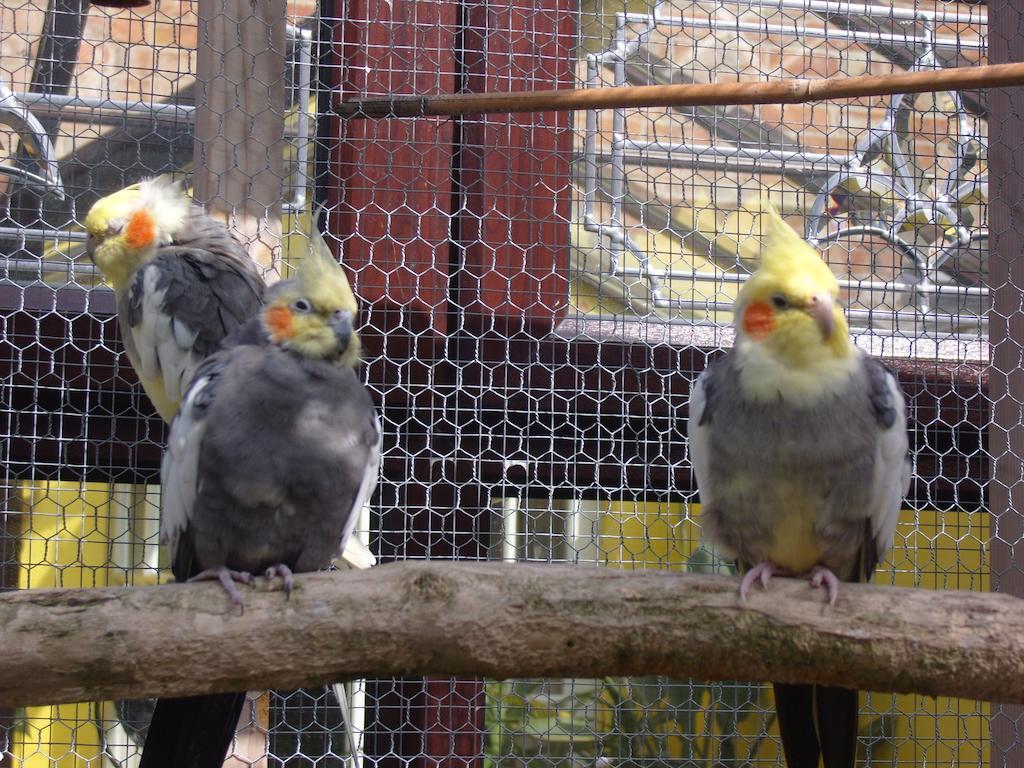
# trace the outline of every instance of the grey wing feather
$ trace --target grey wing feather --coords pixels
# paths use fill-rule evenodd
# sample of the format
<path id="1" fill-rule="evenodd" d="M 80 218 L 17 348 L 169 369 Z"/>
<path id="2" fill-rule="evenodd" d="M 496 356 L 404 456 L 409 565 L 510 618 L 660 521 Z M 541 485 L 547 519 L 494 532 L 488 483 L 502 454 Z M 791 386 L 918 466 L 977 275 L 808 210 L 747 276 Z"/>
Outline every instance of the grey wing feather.
<path id="1" fill-rule="evenodd" d="M 160 540 L 174 551 L 179 537 L 189 527 L 198 491 L 201 447 L 206 429 L 206 415 L 215 395 L 216 385 L 222 364 L 216 358 L 207 361 L 189 389 L 179 411 L 172 424 L 168 444 L 161 464 L 161 523 Z"/>
<path id="2" fill-rule="evenodd" d="M 119 309 L 126 349 L 143 383 L 161 380 L 167 399 L 175 403 L 181 400 L 199 365 L 218 348 L 222 340 L 257 313 L 263 299 L 264 285 L 252 261 L 229 252 L 171 245 L 161 248 L 157 256 L 138 270 Z"/>
<path id="3" fill-rule="evenodd" d="M 196 354 L 202 358 L 216 351 L 223 339 L 254 316 L 262 305 L 265 288 L 253 262 L 247 257 L 243 259 L 207 248 L 175 246 L 164 247 L 158 259 L 168 276 L 163 299 L 166 312 L 184 323 L 195 335 L 192 345 Z"/>
<path id="4" fill-rule="evenodd" d="M 195 332 L 165 310 L 166 289 L 159 263 L 151 262 L 138 270 L 119 313 L 126 348 L 139 377 L 144 383 L 161 380 L 169 400 L 180 401 L 184 389 L 190 381 L 202 359 L 190 354 L 196 337 Z"/>
<path id="5" fill-rule="evenodd" d="M 878 553 L 881 558 L 891 547 L 904 497 L 909 488 L 911 477 L 911 467 L 908 451 L 908 442 L 905 401 L 895 376 L 875 360 L 867 360 L 871 367 L 870 378 L 875 394 L 872 398 L 880 430 L 872 486 L 873 490 L 870 517 Z M 886 406 L 880 406 L 878 402 L 884 402 Z"/>
<path id="6" fill-rule="evenodd" d="M 708 403 L 708 387 L 713 374 L 710 368 L 704 370 L 694 383 L 690 392 L 688 423 L 689 456 L 702 507 L 712 503 L 712 494 L 709 481 L 709 473 L 710 409 Z"/>

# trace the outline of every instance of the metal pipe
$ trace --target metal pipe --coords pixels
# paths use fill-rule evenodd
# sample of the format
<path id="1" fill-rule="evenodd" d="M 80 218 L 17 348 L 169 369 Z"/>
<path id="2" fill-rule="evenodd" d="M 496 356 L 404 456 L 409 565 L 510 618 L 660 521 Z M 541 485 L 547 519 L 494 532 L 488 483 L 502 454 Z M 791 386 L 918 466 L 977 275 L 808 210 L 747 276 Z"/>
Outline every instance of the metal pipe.
<path id="1" fill-rule="evenodd" d="M 597 151 L 596 147 L 598 130 L 597 125 L 597 113 L 592 110 L 586 111 L 585 126 L 586 133 L 584 148 L 584 219 L 593 215 L 598 185 Z M 596 80 L 598 72 L 598 66 L 596 58 L 592 54 L 587 56 L 587 88 Z"/>
<path id="2" fill-rule="evenodd" d="M 757 161 L 726 157 L 691 155 L 678 158 L 662 153 L 647 153 L 623 152 L 622 158 L 626 165 L 644 165 L 659 168 L 687 168 L 707 170 L 724 170 L 738 172 L 762 172 L 794 177 L 805 177 L 824 178 L 835 172 L 835 168 L 829 166 L 815 167 L 810 164 L 794 161 L 783 163 L 766 159 Z M 598 151 L 593 157 L 595 163 L 611 163 L 611 153 Z M 588 116 L 596 113 L 588 111 Z M 578 154 L 574 159 L 582 159 Z"/>
<path id="3" fill-rule="evenodd" d="M 938 294 L 961 295 L 980 297 L 989 296 L 988 288 L 947 284 L 930 284 L 926 286 L 912 286 L 906 283 L 837 278 L 840 288 L 863 290 L 875 292 L 900 291 L 908 291 L 913 287 L 918 290 Z M 710 282 L 736 284 L 743 284 L 749 279 L 749 275 L 736 273 L 690 272 L 682 272 L 666 269 L 659 272 L 637 268 L 620 268 L 611 276 L 624 277 L 645 278 L 649 276 L 655 276 L 665 280 L 678 280 L 698 282 Z"/>
<path id="4" fill-rule="evenodd" d="M 297 73 L 298 91 L 296 99 L 297 119 L 296 134 L 298 141 L 296 146 L 295 195 L 291 201 L 285 203 L 285 209 L 301 210 L 305 206 L 308 181 L 307 167 L 309 154 L 311 114 L 309 108 L 311 88 L 312 36 L 311 30 L 289 26 L 289 35 L 294 37 L 297 50 Z"/>
<path id="5" fill-rule="evenodd" d="M 670 143 L 658 141 L 641 141 L 626 139 L 622 142 L 624 149 L 637 151 L 642 153 L 653 152 L 671 155 L 676 154 L 691 155 L 702 160 L 706 157 L 713 159 L 709 162 L 716 165 L 733 160 L 743 160 L 760 163 L 767 160 L 776 163 L 779 169 L 792 170 L 797 169 L 809 172 L 819 173 L 832 172 L 845 166 L 850 161 L 850 156 L 846 155 L 839 156 L 820 153 L 756 148 L 752 147 L 699 145 L 684 143 Z"/>
<path id="6" fill-rule="evenodd" d="M 867 324 L 882 317 L 895 322 L 903 320 L 920 324 L 930 321 L 934 322 L 951 323 L 955 320 L 962 326 L 967 325 L 980 327 L 988 321 L 984 316 L 967 316 L 959 314 L 941 314 L 933 310 L 926 314 L 915 310 L 889 310 L 855 309 L 848 308 L 843 311 L 849 320 Z M 701 302 L 690 300 L 656 298 L 650 303 L 657 309 L 671 309 L 687 311 L 720 312 L 725 313 L 732 312 L 734 308 L 732 303 L 711 301 Z M 714 322 L 717 327 L 724 323 Z"/>
<path id="7" fill-rule="evenodd" d="M 703 29 L 769 35 L 784 35 L 834 40 L 844 40 L 852 43 L 914 45 L 933 45 L 960 51 L 965 50 L 984 51 L 988 45 L 980 40 L 961 40 L 957 38 L 938 38 L 934 40 L 926 35 L 901 35 L 889 33 L 826 27 L 799 27 L 757 22 L 745 22 L 734 19 L 718 19 L 706 17 L 671 17 L 634 13 L 627 13 L 626 17 L 627 23 L 651 23 L 660 26 Z"/>
<path id="8" fill-rule="evenodd" d="M 941 11 L 931 11 L 890 6 L 875 5 L 864 3 L 857 4 L 846 2 L 831 2 L 827 0 L 756 0 L 759 7 L 798 10 L 806 12 L 818 12 L 832 14 L 871 16 L 887 19 L 909 21 L 927 20 L 944 24 L 953 24 L 957 23 L 983 25 L 987 25 L 987 14 L 964 14 Z"/>
<path id="9" fill-rule="evenodd" d="M 38 227 L 18 227 L 0 226 L 0 238 L 6 238 L 36 242 L 42 242 L 49 240 L 76 242 L 85 242 L 87 236 L 84 231 L 66 230 Z"/>

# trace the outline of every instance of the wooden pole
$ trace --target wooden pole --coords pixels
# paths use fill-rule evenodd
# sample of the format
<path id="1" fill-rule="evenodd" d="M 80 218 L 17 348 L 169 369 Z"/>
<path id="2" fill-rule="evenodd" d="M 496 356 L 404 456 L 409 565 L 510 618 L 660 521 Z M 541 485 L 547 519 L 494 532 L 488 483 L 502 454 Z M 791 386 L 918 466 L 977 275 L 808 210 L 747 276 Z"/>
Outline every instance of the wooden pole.
<path id="1" fill-rule="evenodd" d="M 0 594 L 0 706 L 8 706 L 220 692 L 241 688 L 295 688 L 371 676 L 446 675 L 498 678 L 648 675 L 840 685 L 867 690 L 953 696 L 1024 703 L 1024 600 L 1004 594 L 923 590 L 844 583 L 834 608 L 805 580 L 775 579 L 766 592 L 756 588 L 745 604 L 738 599 L 738 580 L 726 576 L 622 571 L 589 567 L 486 563 L 404 562 L 366 570 L 300 575 L 290 599 L 262 579 L 245 593 L 245 612 L 233 608 L 218 584 L 189 584 L 125 589 L 29 590 Z"/>
<path id="2" fill-rule="evenodd" d="M 1024 288 L 1024 222 L 1019 215 L 1024 198 L 1024 92 L 995 92 L 989 95 L 989 232 L 988 283 L 991 287 L 992 305 L 989 315 L 989 340 L 992 357 L 988 393 L 992 403 L 992 420 L 988 434 L 993 473 L 988 489 L 991 519 L 989 548 L 990 578 L 993 591 L 1024 597 L 1024 415 L 1021 408 L 1024 380 L 1021 363 L 1024 352 L 1024 312 L 1021 305 L 1021 293 Z M 1019 3 L 1012 0 L 992 0 L 989 9 L 989 56 L 996 61 L 1020 61 L 1024 55 L 1024 39 L 1020 35 L 1024 17 Z M 1019 732 L 1024 711 L 1020 706 L 993 706 L 991 713 L 991 768 L 1008 768 L 1024 764 L 1024 749 Z"/>
<path id="3" fill-rule="evenodd" d="M 284 141 L 285 107 L 286 0 L 198 0 L 197 88 L 195 129 L 194 198 L 227 223 L 247 245 L 253 258 L 265 268 L 268 279 L 277 273 L 281 235 L 281 201 L 285 175 Z"/>
<path id="4" fill-rule="evenodd" d="M 759 82 L 735 82 L 571 89 L 527 92 L 471 94 L 464 95 L 380 98 L 345 101 L 335 107 L 336 114 L 349 118 L 381 118 L 552 111 L 589 109 L 794 103 L 907 93 L 1005 87 L 1024 85 L 1024 63 L 1005 64 L 943 69 L 931 71 L 818 79 L 794 79 Z"/>
<path id="5" fill-rule="evenodd" d="M 198 0 L 197 86 L 193 183 L 194 199 L 205 205 L 210 213 L 224 221 L 247 247 L 252 258 L 262 267 L 265 279 L 270 283 L 280 275 L 281 201 L 285 175 L 285 91 L 287 0 Z M 268 716 L 266 692 L 250 700 L 241 715 L 233 754 L 224 765 L 254 768 L 266 767 Z"/>

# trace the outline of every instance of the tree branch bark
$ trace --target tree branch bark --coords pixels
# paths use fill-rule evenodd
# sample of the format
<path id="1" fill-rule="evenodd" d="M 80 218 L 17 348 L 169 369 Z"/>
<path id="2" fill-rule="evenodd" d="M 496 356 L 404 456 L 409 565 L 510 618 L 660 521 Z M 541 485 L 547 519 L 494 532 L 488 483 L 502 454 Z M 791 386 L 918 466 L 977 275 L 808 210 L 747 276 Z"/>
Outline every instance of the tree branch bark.
<path id="1" fill-rule="evenodd" d="M 0 594 L 0 645 L 6 652 L 0 671 L 0 707 L 275 687 L 288 689 L 365 676 L 443 674 L 497 678 L 638 675 L 824 683 L 870 690 L 958 696 L 1004 702 L 1024 703 L 1024 601 L 1007 595 L 844 584 L 835 608 L 804 581 L 778 579 L 764 592 L 756 589 L 746 604 L 739 602 L 736 580 L 725 576 L 626 572 L 586 567 L 406 562 L 363 571 L 300 575 L 290 600 L 263 580 L 246 594 L 246 609 L 239 615 L 214 583 L 121 589 L 32 590 Z"/>

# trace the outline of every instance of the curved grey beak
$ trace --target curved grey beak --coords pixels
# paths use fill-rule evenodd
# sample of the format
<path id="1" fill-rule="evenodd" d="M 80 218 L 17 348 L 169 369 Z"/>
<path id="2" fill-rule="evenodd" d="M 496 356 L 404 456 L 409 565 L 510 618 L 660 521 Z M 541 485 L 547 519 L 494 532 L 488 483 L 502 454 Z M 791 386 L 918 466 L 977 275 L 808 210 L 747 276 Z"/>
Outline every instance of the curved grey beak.
<path id="1" fill-rule="evenodd" d="M 351 313 L 342 311 L 335 314 L 331 322 L 331 327 L 338 341 L 341 353 L 344 354 L 351 342 L 353 330 Z"/>
<path id="2" fill-rule="evenodd" d="M 818 293 L 811 296 L 806 311 L 817 323 L 824 339 L 829 339 L 835 330 L 834 301 L 831 295 L 827 293 Z"/>
<path id="3" fill-rule="evenodd" d="M 96 239 L 92 235 L 87 233 L 85 252 L 86 255 L 93 264 L 95 264 Z"/>

